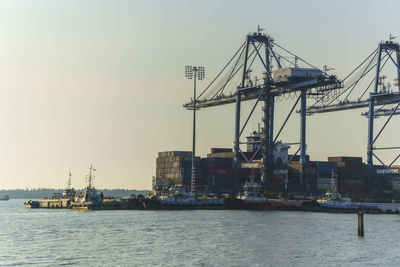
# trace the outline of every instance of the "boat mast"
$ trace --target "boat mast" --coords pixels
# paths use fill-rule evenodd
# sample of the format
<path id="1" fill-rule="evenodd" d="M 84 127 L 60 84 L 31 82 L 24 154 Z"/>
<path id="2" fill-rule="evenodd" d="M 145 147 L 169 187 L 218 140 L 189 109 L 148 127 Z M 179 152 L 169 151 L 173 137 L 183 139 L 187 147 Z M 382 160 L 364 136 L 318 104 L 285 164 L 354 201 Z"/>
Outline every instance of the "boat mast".
<path id="1" fill-rule="evenodd" d="M 88 182 L 88 188 L 91 188 L 92 182 L 92 164 L 90 167 L 89 179 Z"/>
<path id="2" fill-rule="evenodd" d="M 90 171 L 88 177 L 87 175 L 88 189 L 92 188 L 92 182 L 94 178 L 94 174 L 93 176 L 92 171 L 96 171 L 97 170 L 93 168 L 91 164 L 90 167 Z"/>
<path id="3" fill-rule="evenodd" d="M 332 168 L 331 173 L 331 188 L 332 192 L 336 192 L 336 184 L 334 178 L 334 171 Z"/>

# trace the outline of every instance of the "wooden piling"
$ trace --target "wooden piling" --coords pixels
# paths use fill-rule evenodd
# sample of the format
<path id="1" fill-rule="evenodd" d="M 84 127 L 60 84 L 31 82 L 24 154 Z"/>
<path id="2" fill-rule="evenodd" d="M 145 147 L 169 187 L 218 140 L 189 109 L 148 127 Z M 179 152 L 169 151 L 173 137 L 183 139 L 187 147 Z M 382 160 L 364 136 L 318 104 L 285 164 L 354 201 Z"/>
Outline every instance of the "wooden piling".
<path id="1" fill-rule="evenodd" d="M 364 237 L 362 236 L 364 236 L 364 227 L 363 212 L 358 212 L 358 236 Z"/>

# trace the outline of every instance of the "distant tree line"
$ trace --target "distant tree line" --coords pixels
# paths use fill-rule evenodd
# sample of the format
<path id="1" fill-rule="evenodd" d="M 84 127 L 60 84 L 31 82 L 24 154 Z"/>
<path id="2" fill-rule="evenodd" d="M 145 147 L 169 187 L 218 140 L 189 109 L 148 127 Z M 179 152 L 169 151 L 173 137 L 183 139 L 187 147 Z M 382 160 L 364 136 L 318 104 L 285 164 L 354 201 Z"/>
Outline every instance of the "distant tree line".
<path id="1" fill-rule="evenodd" d="M 0 197 L 7 195 L 12 199 L 39 199 L 53 196 L 54 193 L 61 193 L 65 190 L 63 189 L 37 188 L 39 189 L 20 189 L 4 190 L 0 190 Z M 103 192 L 104 196 L 125 197 L 129 197 L 133 194 L 137 195 L 141 194 L 145 195 L 151 191 L 147 190 L 121 189 L 98 189 L 97 188 L 98 192 Z M 76 191 L 79 192 L 79 190 Z"/>

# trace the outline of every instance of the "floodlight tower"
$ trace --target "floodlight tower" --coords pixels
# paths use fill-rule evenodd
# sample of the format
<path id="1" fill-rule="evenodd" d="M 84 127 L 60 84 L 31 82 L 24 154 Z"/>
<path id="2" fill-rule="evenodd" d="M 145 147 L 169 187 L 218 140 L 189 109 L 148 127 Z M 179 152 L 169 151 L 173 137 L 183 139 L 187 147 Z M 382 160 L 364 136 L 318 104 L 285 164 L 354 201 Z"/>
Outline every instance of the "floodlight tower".
<path id="1" fill-rule="evenodd" d="M 185 76 L 189 79 L 193 79 L 194 81 L 194 87 L 193 104 L 194 102 L 193 109 L 193 137 L 192 158 L 192 163 L 191 184 L 191 192 L 194 197 L 196 194 L 195 190 L 196 182 L 195 158 L 195 141 L 196 119 L 196 79 L 200 80 L 204 79 L 205 73 L 205 68 L 200 66 L 186 66 L 185 69 Z"/>
<path id="2" fill-rule="evenodd" d="M 71 189 L 71 177 L 72 175 L 70 170 L 69 172 L 69 177 L 67 185 L 67 190 Z"/>

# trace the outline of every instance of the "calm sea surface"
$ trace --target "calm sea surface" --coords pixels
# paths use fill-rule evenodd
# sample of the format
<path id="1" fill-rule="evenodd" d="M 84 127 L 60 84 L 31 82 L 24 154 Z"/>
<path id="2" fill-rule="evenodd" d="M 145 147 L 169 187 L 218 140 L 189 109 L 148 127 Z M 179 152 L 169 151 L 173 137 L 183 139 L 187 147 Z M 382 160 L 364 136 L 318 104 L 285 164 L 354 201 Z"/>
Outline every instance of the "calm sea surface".
<path id="1" fill-rule="evenodd" d="M 400 215 L 365 215 L 365 238 L 357 238 L 357 214 L 339 214 L 292 212 L 218 211 L 103 211 L 85 212 L 66 210 L 24 209 L 23 200 L 0 201 L 0 266 L 53 266 L 57 265 L 96 266 L 345 266 L 400 266 Z"/>

